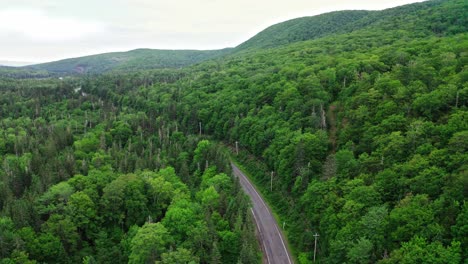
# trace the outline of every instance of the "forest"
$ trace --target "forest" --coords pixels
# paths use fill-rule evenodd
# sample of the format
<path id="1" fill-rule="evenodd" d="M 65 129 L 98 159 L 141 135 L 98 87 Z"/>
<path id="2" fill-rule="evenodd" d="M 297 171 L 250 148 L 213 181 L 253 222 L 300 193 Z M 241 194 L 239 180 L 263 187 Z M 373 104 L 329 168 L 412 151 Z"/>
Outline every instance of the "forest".
<path id="1" fill-rule="evenodd" d="M 0 146 L 2 161 L 0 200 L 2 215 L 0 222 L 1 263 L 129 263 L 233 263 L 256 263 L 259 257 L 255 235 L 250 217 L 246 212 L 249 202 L 229 173 L 230 167 L 227 153 L 216 144 L 199 135 L 185 135 L 177 130 L 177 124 L 160 114 L 156 117 L 110 99 L 105 101 L 101 97 L 81 91 L 77 81 L 64 82 L 52 80 L 39 82 L 26 80 L 13 86 L 7 81 L 2 86 L 2 140 Z"/>
<path id="2" fill-rule="evenodd" d="M 387 10 L 380 16 L 364 12 L 351 13 L 343 17 L 340 12 L 311 18 L 313 22 L 326 24 L 323 33 L 302 19 L 274 26 L 255 37 L 255 42 L 239 45 L 240 51 L 181 68 L 121 70 L 99 74 L 69 75 L 59 78 L 53 73 L 11 69 L 0 71 L 0 263 L 260 263 L 262 257 L 249 207 L 249 201 L 231 172 L 230 160 L 234 159 L 247 171 L 283 223 L 297 263 L 313 263 L 314 234 L 319 234 L 316 263 L 468 263 L 468 110 L 468 2 L 461 0 L 434 0 Z M 275 30 L 290 30 L 289 40 L 267 46 L 262 39 L 272 39 Z M 228 150 L 239 142 L 240 152 L 237 156 Z M 347 21 L 347 28 L 342 26 L 336 19 Z"/>

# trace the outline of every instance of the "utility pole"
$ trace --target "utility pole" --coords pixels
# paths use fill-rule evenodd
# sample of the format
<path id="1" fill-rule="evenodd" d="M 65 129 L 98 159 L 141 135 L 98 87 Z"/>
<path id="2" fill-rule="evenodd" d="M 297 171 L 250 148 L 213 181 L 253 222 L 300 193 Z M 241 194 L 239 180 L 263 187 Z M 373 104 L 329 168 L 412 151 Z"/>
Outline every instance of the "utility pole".
<path id="1" fill-rule="evenodd" d="M 317 240 L 319 236 L 316 232 L 313 236 L 315 237 L 314 250 L 314 258 L 313 260 L 315 263 L 316 257 L 317 241 Z"/>
<path id="2" fill-rule="evenodd" d="M 199 136 L 201 136 L 202 132 L 202 124 L 203 123 L 199 122 Z"/>
<path id="3" fill-rule="evenodd" d="M 272 191 L 273 179 L 274 171 L 272 171 L 271 174 L 270 189 L 270 191 Z"/>
<path id="4" fill-rule="evenodd" d="M 238 141 L 235 142 L 236 148 L 236 154 L 238 155 L 239 154 L 238 145 Z"/>

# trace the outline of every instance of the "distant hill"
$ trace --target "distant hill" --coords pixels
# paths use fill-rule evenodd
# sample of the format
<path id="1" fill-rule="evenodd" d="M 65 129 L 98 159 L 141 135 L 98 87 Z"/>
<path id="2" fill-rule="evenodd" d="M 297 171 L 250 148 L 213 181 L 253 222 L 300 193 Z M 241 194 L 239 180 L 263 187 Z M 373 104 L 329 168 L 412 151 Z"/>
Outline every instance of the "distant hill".
<path id="1" fill-rule="evenodd" d="M 468 16 L 465 11 L 468 2 L 461 0 L 449 1 L 439 0 L 432 0 L 393 8 L 380 11 L 337 11 L 310 17 L 305 17 L 294 19 L 274 25 L 262 31 L 250 39 L 234 48 L 228 48 L 220 50 L 201 51 L 197 50 L 165 50 L 139 49 L 126 52 L 115 52 L 68 59 L 24 67 L 29 70 L 41 70 L 57 74 L 66 74 L 101 73 L 115 70 L 122 71 L 132 71 L 146 69 L 171 68 L 178 68 L 188 66 L 227 55 L 233 56 L 240 53 L 278 47 L 298 42 L 316 39 L 339 34 L 344 34 L 362 30 L 375 31 L 384 31 L 398 29 L 426 36 L 432 34 L 440 35 L 454 34 L 465 31 L 468 24 Z M 453 16 L 445 17 L 447 13 L 454 14 Z M 420 17 L 426 18 L 421 21 Z"/>
<path id="2" fill-rule="evenodd" d="M 45 70 L 53 73 L 64 74 L 69 74 L 76 73 L 80 74 L 87 73 L 101 73 L 113 70 L 123 70 L 127 71 L 162 68 L 179 68 L 201 62 L 207 60 L 212 59 L 227 53 L 230 49 L 204 51 L 194 50 L 165 50 L 143 49 L 138 49 L 126 52 L 114 52 L 75 58 L 66 59 L 58 61 L 28 66 L 24 68 L 39 70 Z"/>
<path id="3" fill-rule="evenodd" d="M 52 77 L 53 75 L 54 74 L 45 70 L 34 69 L 30 69 L 25 67 L 21 67 L 5 66 L 0 65 L 0 78 L 5 78 L 3 77 L 10 78 L 20 79 L 37 78 L 43 78 Z"/>
<path id="4" fill-rule="evenodd" d="M 233 49 L 228 48 L 221 50 L 204 51 L 192 50 L 165 50 L 139 49 L 126 52 L 115 52 L 67 59 L 51 62 L 28 66 L 27 69 L 44 70 L 54 73 L 64 74 L 102 73 L 114 70 L 133 70 L 167 68 L 177 68 L 191 65 L 228 54 L 232 55 L 240 51 L 248 49 L 270 48 L 295 42 L 317 38 L 340 32 L 346 32 L 343 28 L 350 23 L 358 20 L 368 15 L 371 11 L 339 11 L 311 17 L 305 17 L 291 20 L 269 27 L 252 38 Z"/>

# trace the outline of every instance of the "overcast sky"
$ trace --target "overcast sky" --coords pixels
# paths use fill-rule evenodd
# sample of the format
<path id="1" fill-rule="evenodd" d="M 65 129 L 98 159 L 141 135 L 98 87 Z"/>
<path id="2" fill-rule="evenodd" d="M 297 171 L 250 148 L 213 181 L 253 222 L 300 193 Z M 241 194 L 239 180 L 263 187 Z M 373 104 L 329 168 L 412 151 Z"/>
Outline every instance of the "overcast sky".
<path id="1" fill-rule="evenodd" d="M 273 0 L 0 0 L 0 60 L 36 62 L 42 62 L 114 51 L 124 51 L 139 48 L 172 49 L 216 49 L 236 46 L 270 25 L 293 18 L 320 14 L 328 11 L 357 9 L 378 10 L 420 1 L 409 0 Z"/>

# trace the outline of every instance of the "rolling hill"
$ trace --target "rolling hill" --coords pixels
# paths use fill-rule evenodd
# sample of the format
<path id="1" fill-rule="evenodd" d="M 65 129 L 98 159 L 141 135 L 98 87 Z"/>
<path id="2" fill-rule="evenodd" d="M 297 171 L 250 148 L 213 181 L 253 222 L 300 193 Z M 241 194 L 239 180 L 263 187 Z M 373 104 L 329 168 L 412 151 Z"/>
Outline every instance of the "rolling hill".
<path id="1" fill-rule="evenodd" d="M 386 264 L 409 263 L 465 263 L 468 258 L 468 143 L 468 2 L 464 0 L 433 0 L 381 11 L 346 11 L 293 20 L 273 26 L 236 48 L 208 53 L 191 51 L 193 56 L 177 51 L 142 50 L 85 57 L 46 64 L 48 68 L 64 73 L 80 68 L 89 75 L 47 79 L 47 74 L 33 78 L 26 68 L 0 67 L 0 227 L 2 240 L 0 263 L 259 263 L 260 257 L 248 201 L 240 191 L 241 186 L 230 178 L 230 158 L 243 167 L 276 214 L 288 238 L 296 263 L 369 263 Z M 238 147 L 239 152 L 229 156 L 227 150 L 215 142 Z M 137 71 L 156 67 L 173 67 L 161 70 Z M 256 217 L 267 224 L 267 217 Z"/>
<path id="2" fill-rule="evenodd" d="M 114 71 L 131 71 L 147 69 L 174 68 L 179 68 L 228 55 L 234 55 L 245 52 L 278 47 L 297 42 L 321 38 L 338 34 L 343 34 L 361 30 L 370 30 L 374 29 L 387 30 L 398 28 L 402 30 L 413 31 L 423 35 L 432 34 L 452 34 L 464 31 L 468 22 L 467 15 L 464 11 L 466 7 L 466 2 L 458 0 L 455 4 L 440 0 L 434 0 L 392 8 L 381 11 L 342 11 L 332 12 L 310 17 L 304 17 L 290 20 L 269 27 L 243 43 L 234 48 L 229 48 L 218 50 L 170 50 L 138 49 L 126 52 L 115 52 L 68 59 L 23 67 L 24 69 L 43 70 L 58 74 L 79 74 L 88 73 L 93 74 Z M 447 13 L 456 14 L 448 18 L 443 16 Z M 427 18 L 419 21 L 418 17 Z"/>
<path id="3" fill-rule="evenodd" d="M 468 22 L 468 17 L 465 11 L 467 6 L 466 2 L 458 1 L 454 5 L 452 2 L 440 0 L 433 0 L 401 6 L 380 11 L 339 11 L 327 13 L 315 16 L 298 18 L 286 21 L 269 27 L 235 48 L 232 52 L 238 52 L 246 50 L 255 50 L 260 49 L 273 48 L 297 42 L 315 39 L 333 35 L 349 33 L 354 31 L 375 29 L 386 30 L 391 30 L 398 29 L 410 31 L 425 35 L 434 33 L 443 34 L 453 34 L 463 32 Z M 442 14 L 454 14 L 454 16 L 446 17 Z M 424 20 L 420 20 L 419 17 L 424 17 Z"/>
<path id="4" fill-rule="evenodd" d="M 143 49 L 138 49 L 126 52 L 115 52 L 68 59 L 24 67 L 28 69 L 39 70 L 45 70 L 53 73 L 64 74 L 74 74 L 93 73 L 91 74 L 101 73 L 113 70 L 138 70 L 164 68 L 178 68 L 190 65 L 220 56 L 229 51 L 229 49 L 207 51 L 191 50 L 165 50 Z"/>

